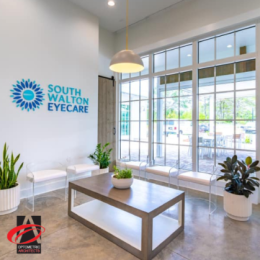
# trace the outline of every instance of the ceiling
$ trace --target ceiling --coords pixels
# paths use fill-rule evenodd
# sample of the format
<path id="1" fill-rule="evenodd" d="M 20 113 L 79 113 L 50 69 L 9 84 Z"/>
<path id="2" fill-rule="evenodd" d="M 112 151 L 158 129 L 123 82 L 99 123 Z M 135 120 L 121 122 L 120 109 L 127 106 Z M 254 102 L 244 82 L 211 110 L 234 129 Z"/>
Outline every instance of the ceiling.
<path id="1" fill-rule="evenodd" d="M 115 6 L 113 7 L 108 6 L 107 0 L 69 0 L 72 2 L 87 10 L 95 15 L 99 18 L 100 26 L 112 32 L 115 32 L 121 29 L 125 28 L 126 6 L 126 0 L 115 0 Z M 133 24 L 146 18 L 149 16 L 167 8 L 184 0 L 129 0 L 129 25 Z"/>

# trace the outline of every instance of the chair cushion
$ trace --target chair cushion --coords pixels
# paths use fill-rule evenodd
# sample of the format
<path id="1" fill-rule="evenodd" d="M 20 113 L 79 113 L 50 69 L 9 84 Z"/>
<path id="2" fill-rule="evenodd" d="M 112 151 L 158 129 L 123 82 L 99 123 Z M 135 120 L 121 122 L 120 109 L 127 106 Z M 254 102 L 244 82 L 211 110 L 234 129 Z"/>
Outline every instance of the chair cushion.
<path id="1" fill-rule="evenodd" d="M 198 184 L 209 186 L 210 184 L 214 177 L 210 174 L 198 172 L 187 172 L 179 175 L 178 178 L 179 180 L 186 181 Z M 211 179 L 212 176 L 212 180 Z"/>
<path id="2" fill-rule="evenodd" d="M 70 173 L 75 174 L 79 174 L 91 171 L 98 170 L 99 170 L 99 166 L 98 165 L 90 164 L 79 164 L 77 165 L 72 165 L 67 167 L 67 172 Z"/>
<path id="3" fill-rule="evenodd" d="M 146 164 L 144 162 L 136 161 L 129 161 L 131 162 L 127 162 L 125 163 L 127 168 L 134 169 L 134 170 L 138 170 L 140 169 L 140 165 L 142 162 L 142 166 L 143 168 Z"/>
<path id="4" fill-rule="evenodd" d="M 178 170 L 178 169 L 167 166 L 151 166 L 153 167 L 148 167 L 146 168 L 146 172 L 158 175 L 167 176 L 169 176 L 169 172 L 171 169 L 171 173 L 173 172 L 177 172 Z"/>
<path id="5" fill-rule="evenodd" d="M 67 174 L 66 171 L 55 169 L 51 170 L 44 170 L 31 173 L 28 173 L 27 176 L 28 179 L 33 182 L 41 182 L 50 180 L 63 177 L 66 177 Z"/>
<path id="6" fill-rule="evenodd" d="M 116 165 L 120 167 L 125 167 L 126 162 L 120 161 L 116 161 Z"/>

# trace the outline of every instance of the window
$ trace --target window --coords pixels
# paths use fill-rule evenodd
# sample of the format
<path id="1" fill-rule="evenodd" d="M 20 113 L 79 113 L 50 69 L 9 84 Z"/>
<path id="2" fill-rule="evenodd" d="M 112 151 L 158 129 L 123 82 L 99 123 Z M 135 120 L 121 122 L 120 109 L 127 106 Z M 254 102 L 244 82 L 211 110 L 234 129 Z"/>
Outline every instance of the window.
<path id="1" fill-rule="evenodd" d="M 167 63 L 166 66 L 167 70 L 174 69 L 178 68 L 179 66 L 179 48 L 177 48 L 175 49 L 167 50 L 166 55 L 167 59 Z"/>
<path id="2" fill-rule="evenodd" d="M 255 27 L 250 27 L 252 28 L 241 30 L 236 32 L 236 55 L 241 55 L 249 53 L 252 53 L 256 51 L 256 31 Z"/>
<path id="3" fill-rule="evenodd" d="M 181 46 L 173 49 L 169 49 L 165 51 L 153 54 L 154 64 L 153 70 L 156 74 L 156 72 L 161 72 L 167 70 L 176 69 L 180 67 L 184 67 L 191 66 L 192 64 L 192 46 L 190 43 L 189 45 Z"/>
<path id="4" fill-rule="evenodd" d="M 192 110 L 192 71 L 185 72 L 157 77 L 154 78 L 153 99 L 153 159 L 155 164 L 173 166 L 178 160 L 180 164 L 188 162 L 187 169 L 191 169 L 192 157 Z"/>
<path id="5" fill-rule="evenodd" d="M 192 64 L 192 45 L 186 45 L 188 46 L 184 46 L 180 48 L 180 67 L 191 66 Z"/>
<path id="6" fill-rule="evenodd" d="M 194 48 L 195 44 L 191 43 L 162 50 L 142 57 L 145 67 L 142 72 L 122 75 L 120 83 L 120 115 L 119 119 L 120 131 L 119 139 L 120 145 L 119 157 L 124 159 L 153 162 L 158 165 L 175 166 L 177 162 L 181 168 L 185 164 L 185 169 L 204 172 L 211 172 L 213 166 L 217 166 L 219 162 L 223 162 L 227 156 L 231 157 L 236 153 L 241 161 L 250 155 L 254 160 L 256 156 L 256 98 L 257 94 L 256 81 L 256 58 L 257 51 L 256 42 L 256 26 L 248 27 L 209 37 L 198 41 L 198 49 Z M 191 146 L 196 143 L 196 147 Z"/>
<path id="7" fill-rule="evenodd" d="M 154 72 L 158 72 L 166 70 L 165 69 L 165 52 L 160 52 L 162 53 L 158 53 L 154 54 Z"/>
<path id="8" fill-rule="evenodd" d="M 120 154 L 120 158 L 132 160 L 145 161 L 147 160 L 148 152 L 149 123 L 149 83 L 148 79 L 143 79 L 124 83 L 121 84 L 120 121 L 120 147 L 121 149 Z"/>
<path id="9" fill-rule="evenodd" d="M 219 35 L 216 39 L 216 58 L 217 60 L 234 56 L 234 33 L 229 34 L 220 36 Z"/>
<path id="10" fill-rule="evenodd" d="M 210 61 L 223 59 L 246 54 L 250 53 L 254 53 L 256 50 L 256 30 L 254 26 L 226 34 L 217 36 L 213 38 L 199 41 L 199 63 L 202 63 Z"/>
<path id="11" fill-rule="evenodd" d="M 199 165 L 199 171 L 206 172 L 211 172 L 213 166 L 220 162 L 224 161 L 227 156 L 231 157 L 235 154 L 250 154 L 254 159 L 256 150 L 255 103 L 255 89 L 256 85 L 255 64 L 255 60 L 250 60 L 207 68 L 199 70 L 199 78 L 198 111 L 199 109 L 198 126 L 199 131 L 198 138 L 198 146 L 197 153 Z"/>
<path id="12" fill-rule="evenodd" d="M 212 61 L 215 59 L 214 54 L 215 44 L 215 40 L 213 37 L 212 39 L 204 40 L 200 42 L 199 43 L 199 62 L 201 63 L 205 62 Z"/>
<path id="13" fill-rule="evenodd" d="M 145 70 L 141 71 L 141 75 L 147 75 L 149 72 L 149 57 L 147 56 L 148 57 L 143 57 L 142 60 L 144 65 L 144 69 Z"/>

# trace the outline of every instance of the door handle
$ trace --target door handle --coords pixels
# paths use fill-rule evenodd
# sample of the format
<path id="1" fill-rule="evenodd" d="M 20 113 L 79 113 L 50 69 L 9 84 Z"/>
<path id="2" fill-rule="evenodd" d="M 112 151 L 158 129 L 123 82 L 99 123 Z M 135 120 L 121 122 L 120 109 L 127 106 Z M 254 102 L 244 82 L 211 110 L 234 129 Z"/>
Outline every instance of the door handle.
<path id="1" fill-rule="evenodd" d="M 113 135 L 116 135 L 116 127 L 114 127 L 113 130 Z"/>

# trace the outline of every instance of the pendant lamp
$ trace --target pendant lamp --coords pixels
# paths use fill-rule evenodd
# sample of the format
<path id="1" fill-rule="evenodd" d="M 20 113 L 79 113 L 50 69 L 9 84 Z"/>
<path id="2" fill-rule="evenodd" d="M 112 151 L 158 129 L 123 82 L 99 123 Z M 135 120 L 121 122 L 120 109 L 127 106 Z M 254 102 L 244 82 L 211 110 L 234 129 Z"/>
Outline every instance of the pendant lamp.
<path id="1" fill-rule="evenodd" d="M 119 52 L 115 54 L 111 61 L 109 69 L 113 71 L 119 73 L 133 73 L 142 71 L 144 68 L 143 62 L 141 58 L 131 50 L 128 49 L 128 18 L 129 0 L 127 0 L 126 15 L 126 49 Z"/>

